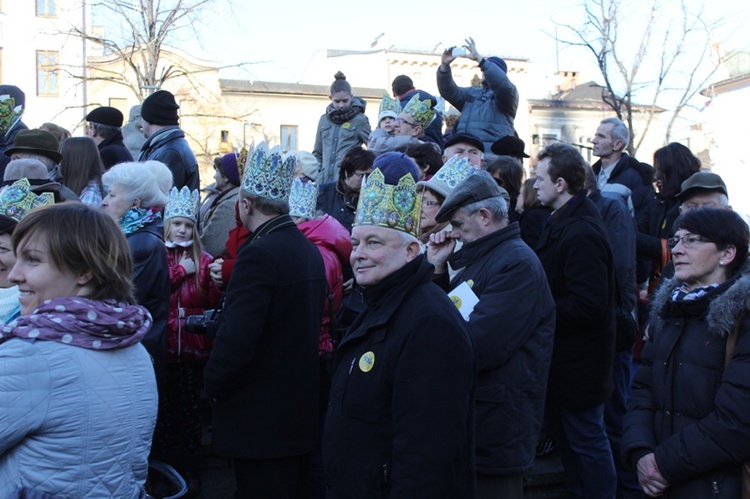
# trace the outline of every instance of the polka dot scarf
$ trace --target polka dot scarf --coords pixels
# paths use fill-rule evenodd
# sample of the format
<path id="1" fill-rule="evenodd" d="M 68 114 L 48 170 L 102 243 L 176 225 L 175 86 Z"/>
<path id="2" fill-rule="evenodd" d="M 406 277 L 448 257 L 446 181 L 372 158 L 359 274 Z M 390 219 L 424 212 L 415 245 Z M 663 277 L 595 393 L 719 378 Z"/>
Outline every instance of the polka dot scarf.
<path id="1" fill-rule="evenodd" d="M 36 340 L 53 341 L 89 349 L 100 350 L 123 348 L 138 343 L 151 327 L 152 319 L 145 307 L 109 301 L 102 301 L 79 297 L 49 299 L 31 314 L 22 316 L 2 327 L 0 334 L 0 343 L 13 337 Z"/>

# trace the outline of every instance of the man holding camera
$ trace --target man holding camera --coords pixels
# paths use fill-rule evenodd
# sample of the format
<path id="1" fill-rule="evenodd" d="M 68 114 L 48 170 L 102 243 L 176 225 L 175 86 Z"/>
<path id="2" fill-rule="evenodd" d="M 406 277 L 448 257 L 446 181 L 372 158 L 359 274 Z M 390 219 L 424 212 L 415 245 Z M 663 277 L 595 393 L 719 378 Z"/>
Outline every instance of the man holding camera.
<path id="1" fill-rule="evenodd" d="M 495 56 L 485 58 L 478 53 L 473 38 L 468 38 L 464 47 L 450 47 L 442 53 L 442 62 L 437 71 L 437 83 L 440 95 L 462 113 L 453 129 L 453 133 L 467 133 L 475 135 L 483 142 L 485 151 L 491 150 L 492 144 L 503 136 L 514 135 L 514 119 L 517 111 L 519 98 L 518 91 L 507 75 L 507 63 L 502 59 Z M 450 65 L 458 56 L 468 58 L 478 63 L 482 73 L 482 88 L 466 87 L 458 87 L 452 76 Z"/>

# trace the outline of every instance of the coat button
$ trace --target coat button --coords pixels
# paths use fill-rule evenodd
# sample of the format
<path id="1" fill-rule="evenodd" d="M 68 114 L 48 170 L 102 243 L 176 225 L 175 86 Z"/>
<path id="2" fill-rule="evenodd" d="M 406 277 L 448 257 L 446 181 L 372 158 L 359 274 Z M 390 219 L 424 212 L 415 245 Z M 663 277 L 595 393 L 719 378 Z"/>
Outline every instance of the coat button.
<path id="1" fill-rule="evenodd" d="M 670 416 L 670 412 L 668 409 L 666 412 L 665 410 L 665 415 L 668 416 Z"/>

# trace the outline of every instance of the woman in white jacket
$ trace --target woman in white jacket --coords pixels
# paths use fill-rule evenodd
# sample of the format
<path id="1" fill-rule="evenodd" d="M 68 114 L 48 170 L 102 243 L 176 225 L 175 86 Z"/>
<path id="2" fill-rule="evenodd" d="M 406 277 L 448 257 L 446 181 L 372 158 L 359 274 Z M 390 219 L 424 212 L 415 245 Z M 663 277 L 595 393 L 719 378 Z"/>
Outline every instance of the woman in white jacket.
<path id="1" fill-rule="evenodd" d="M 110 216 L 81 204 L 63 204 L 32 211 L 16 227 L 12 241 L 17 260 L 8 277 L 20 289 L 21 316 L 1 329 L 0 348 L 0 497 L 32 491 L 57 497 L 103 497 L 136 498 L 144 496 L 152 434 L 157 414 L 157 391 L 151 359 L 139 341 L 152 324 L 147 310 L 134 304 L 131 281 L 132 263 L 125 236 Z"/>

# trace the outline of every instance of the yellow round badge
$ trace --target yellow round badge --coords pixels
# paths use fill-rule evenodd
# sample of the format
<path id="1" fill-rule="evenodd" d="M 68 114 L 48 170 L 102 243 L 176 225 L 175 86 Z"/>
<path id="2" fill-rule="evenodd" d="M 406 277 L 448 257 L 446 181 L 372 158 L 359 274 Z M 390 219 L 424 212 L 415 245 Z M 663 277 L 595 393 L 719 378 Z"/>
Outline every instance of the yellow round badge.
<path id="1" fill-rule="evenodd" d="M 375 356 L 373 352 L 369 350 L 369 352 L 364 353 L 361 357 L 359 361 L 359 367 L 362 372 L 369 372 L 373 368 L 375 360 Z"/>
<path id="2" fill-rule="evenodd" d="M 351 123 L 347 122 L 342 125 L 343 130 L 344 129 L 349 129 L 351 127 Z"/>
<path id="3" fill-rule="evenodd" d="M 450 296 L 450 298 L 451 300 L 458 309 L 460 309 L 462 305 L 462 301 L 459 296 L 455 295 Z"/>

